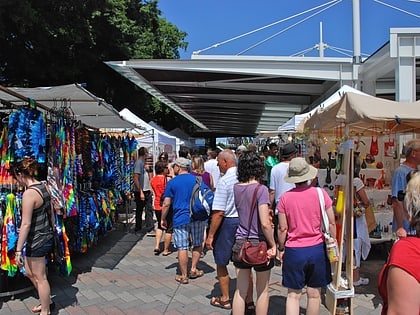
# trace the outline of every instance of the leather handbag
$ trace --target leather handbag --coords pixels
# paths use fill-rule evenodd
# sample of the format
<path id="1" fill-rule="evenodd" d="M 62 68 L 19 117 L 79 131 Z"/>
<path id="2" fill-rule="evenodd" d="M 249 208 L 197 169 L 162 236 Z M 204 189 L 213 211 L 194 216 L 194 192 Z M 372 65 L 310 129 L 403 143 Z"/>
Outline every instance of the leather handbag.
<path id="1" fill-rule="evenodd" d="M 260 184 L 255 188 L 251 204 L 251 208 L 249 216 L 248 229 L 248 234 L 247 238 L 242 245 L 240 249 L 238 254 L 238 258 L 243 262 L 249 265 L 254 266 L 266 265 L 269 261 L 267 253 L 267 245 L 266 241 L 260 241 L 257 239 L 249 239 L 249 235 L 251 227 L 253 215 L 254 215 L 256 206 L 256 196 L 259 189 L 261 185 Z"/>

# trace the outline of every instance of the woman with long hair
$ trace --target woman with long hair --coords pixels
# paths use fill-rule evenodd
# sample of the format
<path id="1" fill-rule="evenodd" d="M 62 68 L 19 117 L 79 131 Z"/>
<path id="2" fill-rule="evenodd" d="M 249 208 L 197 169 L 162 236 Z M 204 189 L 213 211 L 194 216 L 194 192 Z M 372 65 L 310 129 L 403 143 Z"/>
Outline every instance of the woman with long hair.
<path id="1" fill-rule="evenodd" d="M 23 185 L 26 189 L 22 196 L 22 219 L 16 249 L 16 260 L 19 267 L 25 267 L 26 274 L 37 290 L 41 304 L 33 308 L 32 312 L 44 315 L 50 314 L 51 309 L 55 306 L 51 301 L 50 296 L 50 286 L 47 279 L 46 268 L 46 257 L 51 250 L 53 245 L 53 231 L 55 220 L 51 205 L 51 198 L 44 184 L 39 181 L 36 177 L 38 169 L 38 165 L 37 161 L 31 158 L 25 158 L 12 166 L 11 173 L 20 185 Z M 25 258 L 21 253 L 25 248 Z"/>
<path id="2" fill-rule="evenodd" d="M 195 175 L 196 176 L 200 176 L 205 184 L 214 191 L 214 185 L 212 176 L 209 172 L 205 171 L 203 158 L 199 155 L 195 155 L 192 159 L 192 169 L 191 174 Z"/>

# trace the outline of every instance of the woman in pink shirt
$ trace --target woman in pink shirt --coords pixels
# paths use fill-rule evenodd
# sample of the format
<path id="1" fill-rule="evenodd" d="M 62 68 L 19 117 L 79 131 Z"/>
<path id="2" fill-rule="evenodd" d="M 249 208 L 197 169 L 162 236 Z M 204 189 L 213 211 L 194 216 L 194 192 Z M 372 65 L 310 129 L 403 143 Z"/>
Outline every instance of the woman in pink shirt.
<path id="1" fill-rule="evenodd" d="M 319 197 L 317 188 L 311 186 L 311 180 L 317 176 L 317 169 L 307 163 L 304 158 L 298 157 L 290 161 L 288 172 L 285 178 L 286 182 L 293 183 L 297 186 L 282 195 L 277 205 L 279 222 L 278 231 L 280 258 L 283 264 L 282 270 L 283 274 L 282 285 L 288 288 L 286 311 L 286 315 L 299 314 L 300 302 L 303 289 L 306 285 L 307 301 L 306 314 L 319 314 L 321 299 L 321 288 L 325 286 L 332 281 L 331 272 L 331 266 L 326 254 L 323 234 L 321 230 L 322 218 Z M 326 192 L 322 190 L 327 214 L 329 221 L 329 229 L 332 237 L 336 238 L 336 231 L 334 213 L 332 207 L 332 201 Z"/>

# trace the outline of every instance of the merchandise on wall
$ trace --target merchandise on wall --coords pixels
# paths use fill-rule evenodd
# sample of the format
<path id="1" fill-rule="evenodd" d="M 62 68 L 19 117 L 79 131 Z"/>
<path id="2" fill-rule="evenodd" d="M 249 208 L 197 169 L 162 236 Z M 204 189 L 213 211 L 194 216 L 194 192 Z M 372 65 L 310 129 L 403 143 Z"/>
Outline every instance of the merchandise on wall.
<path id="1" fill-rule="evenodd" d="M 64 262 L 56 267 L 62 275 L 69 275 L 72 269 L 71 254 L 78 252 L 84 253 L 96 244 L 101 236 L 112 228 L 117 219 L 117 209 L 127 198 L 131 198 L 133 187 L 132 175 L 136 156 L 137 142 L 133 137 L 116 137 L 101 134 L 98 129 L 87 126 L 77 119 L 70 101 L 63 96 L 63 102 L 55 99 L 54 106 L 50 108 L 19 94 L 15 91 L 11 91 L 12 98 L 7 98 L 4 92 L 8 89 L 2 88 L 0 94 L 1 103 L 0 112 L 1 116 L 0 159 L 0 183 L 2 187 L 0 195 L 0 229 L 1 243 L 0 296 L 15 294 L 25 289 L 16 284 L 30 286 L 21 280 L 24 276 L 17 266 L 14 256 L 19 230 L 21 214 L 21 199 L 23 188 L 18 185 L 9 172 L 11 164 L 27 157 L 36 159 L 40 167 L 37 178 L 45 182 L 50 193 L 56 218 L 56 228 L 65 258 Z M 123 126 L 128 124 L 117 115 L 115 121 L 121 120 Z M 113 112 L 107 107 L 108 114 Z"/>
<path id="2" fill-rule="evenodd" d="M 327 139 L 324 144 L 328 143 L 328 135 L 336 140 L 331 141 L 334 145 L 327 149 L 328 159 L 321 159 L 321 146 L 322 142 L 315 142 L 313 154 L 317 154 L 322 162 L 332 169 L 330 156 L 338 156 L 336 162 L 341 161 L 340 154 L 344 154 L 343 160 L 352 161 L 354 154 L 360 162 L 360 167 L 366 167 L 362 175 L 369 188 L 380 190 L 389 187 L 389 182 L 392 172 L 386 173 L 388 167 L 393 170 L 399 163 L 399 143 L 395 141 L 398 134 L 408 133 L 412 134 L 418 132 L 420 125 L 420 101 L 411 103 L 396 102 L 365 95 L 348 92 L 335 103 L 324 109 L 319 110 L 306 121 L 304 127 L 305 131 L 317 134 L 317 139 Z M 345 167 L 343 170 L 347 177 L 345 188 L 342 192 L 345 200 L 342 217 L 347 218 L 345 227 L 347 255 L 352 261 L 353 253 L 348 249 L 353 247 L 353 199 L 354 195 L 353 186 L 353 163 L 349 163 L 350 167 Z M 337 306 L 337 299 L 344 290 L 340 287 L 341 275 L 341 263 L 334 271 L 333 283 L 328 287 L 326 301 L 329 310 L 334 314 Z M 352 292 L 353 276 L 351 271 L 353 264 L 346 263 L 346 276 L 349 281 L 349 307 L 352 311 Z M 346 150 L 337 150 L 335 144 L 346 144 Z M 364 142 L 365 148 L 360 145 Z"/>

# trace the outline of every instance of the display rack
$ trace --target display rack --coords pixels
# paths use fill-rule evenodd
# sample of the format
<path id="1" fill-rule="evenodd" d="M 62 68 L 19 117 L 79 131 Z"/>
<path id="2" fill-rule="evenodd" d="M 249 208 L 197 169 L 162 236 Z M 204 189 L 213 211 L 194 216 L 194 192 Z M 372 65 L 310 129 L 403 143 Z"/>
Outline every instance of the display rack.
<path id="1" fill-rule="evenodd" d="M 338 262 L 332 264 L 333 280 L 326 290 L 325 304 L 330 313 L 335 315 L 337 312 L 338 301 L 342 299 L 346 301 L 346 306 L 348 309 L 348 314 L 353 314 L 353 299 L 354 295 L 353 278 L 353 230 L 354 221 L 353 216 L 353 160 L 353 150 L 354 142 L 352 140 L 342 143 L 340 151 L 344 157 L 343 165 L 344 175 L 347 175 L 344 193 L 345 197 L 344 209 L 341 215 L 336 222 L 341 228 L 338 238 L 340 254 Z M 343 281 L 342 272 L 344 248 L 346 252 L 345 271 L 345 279 L 347 279 L 347 284 Z"/>

